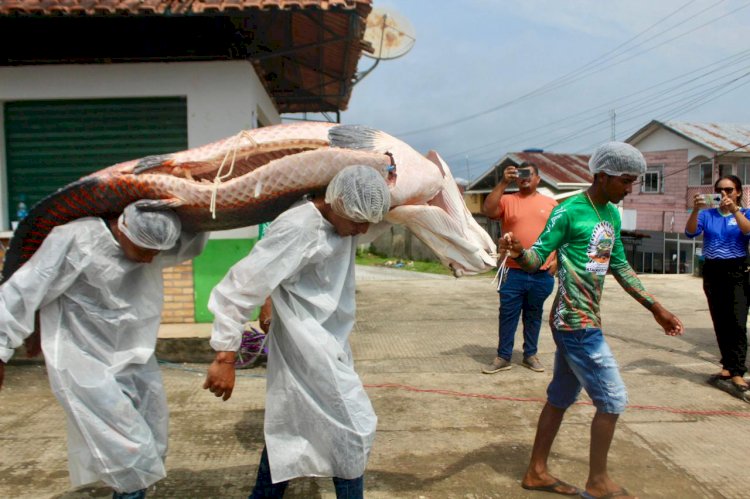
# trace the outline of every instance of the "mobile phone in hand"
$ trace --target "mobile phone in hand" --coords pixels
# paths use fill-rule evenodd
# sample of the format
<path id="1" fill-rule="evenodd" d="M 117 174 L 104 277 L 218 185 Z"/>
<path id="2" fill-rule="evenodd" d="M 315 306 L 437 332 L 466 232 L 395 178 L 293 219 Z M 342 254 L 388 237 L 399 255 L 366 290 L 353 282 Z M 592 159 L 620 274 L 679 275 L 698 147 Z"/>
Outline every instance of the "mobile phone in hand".
<path id="1" fill-rule="evenodd" d="M 527 179 L 531 177 L 531 170 L 526 168 L 524 169 L 519 169 L 517 170 L 518 174 L 518 178 L 523 179 Z"/>

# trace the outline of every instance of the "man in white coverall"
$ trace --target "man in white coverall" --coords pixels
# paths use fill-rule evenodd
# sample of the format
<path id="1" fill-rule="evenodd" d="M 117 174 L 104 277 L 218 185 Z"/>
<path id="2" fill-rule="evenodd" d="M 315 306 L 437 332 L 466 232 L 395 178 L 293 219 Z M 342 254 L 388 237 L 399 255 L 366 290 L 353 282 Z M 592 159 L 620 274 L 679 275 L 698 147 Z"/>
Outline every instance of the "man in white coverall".
<path id="1" fill-rule="evenodd" d="M 31 259 L 0 287 L 0 385 L 6 361 L 33 331 L 35 311 L 40 310 L 42 347 L 52 390 L 64 409 L 68 423 L 68 457 L 71 482 L 76 487 L 102 480 L 114 489 L 114 498 L 144 498 L 148 487 L 166 476 L 164 461 L 167 448 L 168 408 L 158 365 L 154 353 L 163 302 L 162 269 L 196 256 L 205 244 L 206 236 L 182 233 L 179 217 L 172 211 L 143 212 L 133 202 L 118 219 L 84 218 L 54 228 Z"/>
<path id="2" fill-rule="evenodd" d="M 203 386 L 225 401 L 231 396 L 235 379 L 234 362 L 246 318 L 271 295 L 273 310 L 268 342 L 269 350 L 264 431 L 266 448 L 262 452 L 257 479 L 251 498 L 282 498 L 289 479 L 305 476 L 333 477 L 337 498 L 363 498 L 363 475 L 375 432 L 377 419 L 360 379 L 353 369 L 353 359 L 348 339 L 355 321 L 355 256 L 358 234 L 364 234 L 371 223 L 379 223 L 390 209 L 390 197 L 387 183 L 376 170 L 366 166 L 350 166 L 338 173 L 328 186 L 325 197 L 301 201 L 279 216 L 248 256 L 236 264 L 212 292 L 208 307 L 215 315 L 211 343 L 217 354 Z"/>

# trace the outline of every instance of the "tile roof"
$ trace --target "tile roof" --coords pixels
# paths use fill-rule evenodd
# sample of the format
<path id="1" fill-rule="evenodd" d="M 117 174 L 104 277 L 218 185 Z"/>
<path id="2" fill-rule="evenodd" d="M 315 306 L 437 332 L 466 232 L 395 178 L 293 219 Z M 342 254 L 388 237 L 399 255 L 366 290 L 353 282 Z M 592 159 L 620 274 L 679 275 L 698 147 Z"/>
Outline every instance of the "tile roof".
<path id="1" fill-rule="evenodd" d="M 132 62 L 169 62 L 223 60 L 246 60 L 251 62 L 280 113 L 315 112 L 338 112 L 346 109 L 351 95 L 358 62 L 363 50 L 371 50 L 370 44 L 364 41 L 364 31 L 372 0 L 0 0 L 0 66 L 52 64 L 98 64 Z"/>
<path id="2" fill-rule="evenodd" d="M 276 9 L 282 10 L 315 8 L 325 10 L 332 8 L 357 9 L 364 5 L 369 6 L 370 0 L 0 0 L 0 15 L 124 15 L 168 15 L 235 12 L 251 10 Z"/>
<path id="3" fill-rule="evenodd" d="M 750 125 L 744 124 L 712 123 L 677 121 L 668 121 L 662 122 L 653 120 L 625 141 L 634 145 L 660 127 L 667 129 L 714 152 L 731 152 L 746 153 L 750 152 Z"/>
<path id="4" fill-rule="evenodd" d="M 593 177 L 589 171 L 588 166 L 589 155 L 542 152 L 514 152 L 506 154 L 503 158 L 469 185 L 466 191 L 488 191 L 495 187 L 496 183 L 495 171 L 498 170 L 498 175 L 509 164 L 517 166 L 525 161 L 535 163 L 539 169 L 542 182 L 540 186 L 545 184 L 551 186 L 555 189 L 560 189 L 562 184 L 588 184 L 593 181 Z"/>

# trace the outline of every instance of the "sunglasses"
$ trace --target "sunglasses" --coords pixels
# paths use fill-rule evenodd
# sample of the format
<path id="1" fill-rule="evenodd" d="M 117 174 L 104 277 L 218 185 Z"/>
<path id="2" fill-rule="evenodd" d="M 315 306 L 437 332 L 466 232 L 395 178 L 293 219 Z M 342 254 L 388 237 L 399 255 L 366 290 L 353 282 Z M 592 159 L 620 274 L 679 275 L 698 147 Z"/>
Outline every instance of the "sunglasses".
<path id="1" fill-rule="evenodd" d="M 719 194 L 723 192 L 726 194 L 729 194 L 733 192 L 735 188 L 731 187 L 727 187 L 723 188 L 718 187 L 714 189 L 715 194 L 716 193 Z"/>

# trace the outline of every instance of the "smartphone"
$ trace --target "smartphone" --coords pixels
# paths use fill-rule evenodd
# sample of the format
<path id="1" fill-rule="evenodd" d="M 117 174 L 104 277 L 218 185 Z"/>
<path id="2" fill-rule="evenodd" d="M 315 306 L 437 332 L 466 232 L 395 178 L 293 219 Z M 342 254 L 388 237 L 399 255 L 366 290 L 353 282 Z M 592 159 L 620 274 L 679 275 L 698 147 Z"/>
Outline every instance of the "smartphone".
<path id="1" fill-rule="evenodd" d="M 704 199 L 708 207 L 718 207 L 722 199 L 721 194 L 706 194 L 705 196 L 704 194 Z"/>
<path id="2" fill-rule="evenodd" d="M 519 169 L 517 170 L 518 174 L 518 178 L 523 179 L 527 179 L 531 177 L 531 170 L 526 168 L 524 169 Z"/>

